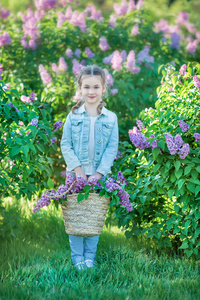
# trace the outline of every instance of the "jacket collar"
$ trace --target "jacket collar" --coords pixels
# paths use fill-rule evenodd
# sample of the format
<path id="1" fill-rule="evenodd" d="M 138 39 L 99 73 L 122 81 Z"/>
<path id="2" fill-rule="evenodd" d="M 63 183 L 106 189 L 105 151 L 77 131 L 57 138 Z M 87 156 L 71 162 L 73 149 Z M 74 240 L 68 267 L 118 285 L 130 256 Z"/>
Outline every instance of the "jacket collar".
<path id="1" fill-rule="evenodd" d="M 85 106 L 84 104 L 76 110 L 76 113 L 81 114 L 86 113 Z M 102 115 L 103 114 L 107 116 L 108 116 L 108 110 L 104 107 L 102 107 L 101 114 Z"/>

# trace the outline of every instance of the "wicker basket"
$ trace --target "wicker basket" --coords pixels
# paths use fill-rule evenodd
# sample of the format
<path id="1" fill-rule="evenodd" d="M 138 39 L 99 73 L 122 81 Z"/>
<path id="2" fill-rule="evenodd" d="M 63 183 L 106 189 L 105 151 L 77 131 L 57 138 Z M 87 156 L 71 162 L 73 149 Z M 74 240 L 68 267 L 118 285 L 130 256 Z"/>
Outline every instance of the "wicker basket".
<path id="1" fill-rule="evenodd" d="M 97 193 L 93 193 L 89 195 L 88 200 L 84 200 L 78 203 L 77 198 L 78 194 L 67 195 L 67 201 L 62 203 L 65 205 L 61 205 L 64 222 L 65 226 L 65 230 L 67 234 L 72 235 L 86 237 L 100 235 L 102 231 L 103 227 L 110 201 L 110 199 L 105 197 L 99 197 Z"/>
<path id="2" fill-rule="evenodd" d="M 77 198 L 79 194 L 71 194 L 67 195 L 67 201 L 63 201 L 61 205 L 62 213 L 65 226 L 65 230 L 67 234 L 72 235 L 86 237 L 100 235 L 102 231 L 104 223 L 110 202 L 110 198 L 106 197 L 99 197 L 97 193 L 91 193 L 87 199 L 77 203 Z M 76 182 L 75 180 L 68 189 L 68 190 L 58 196 L 61 198 L 64 195 L 68 193 L 68 192 Z M 57 196 L 48 196 L 47 193 L 50 190 L 46 190 L 46 194 L 43 194 L 47 197 L 52 198 L 59 197 Z"/>

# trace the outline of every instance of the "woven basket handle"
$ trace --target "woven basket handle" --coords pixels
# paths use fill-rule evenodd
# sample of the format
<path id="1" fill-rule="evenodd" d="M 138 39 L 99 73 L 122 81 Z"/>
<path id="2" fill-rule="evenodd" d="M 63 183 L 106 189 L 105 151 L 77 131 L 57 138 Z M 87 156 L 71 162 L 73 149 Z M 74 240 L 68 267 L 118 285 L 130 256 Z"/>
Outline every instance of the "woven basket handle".
<path id="1" fill-rule="evenodd" d="M 64 195 L 68 193 L 73 186 L 77 183 L 77 180 L 73 181 L 72 183 L 67 190 L 68 191 L 66 191 L 59 195 L 53 196 L 46 195 L 46 192 L 47 194 L 50 190 L 49 189 L 44 192 L 43 195 L 49 198 L 60 198 Z"/>

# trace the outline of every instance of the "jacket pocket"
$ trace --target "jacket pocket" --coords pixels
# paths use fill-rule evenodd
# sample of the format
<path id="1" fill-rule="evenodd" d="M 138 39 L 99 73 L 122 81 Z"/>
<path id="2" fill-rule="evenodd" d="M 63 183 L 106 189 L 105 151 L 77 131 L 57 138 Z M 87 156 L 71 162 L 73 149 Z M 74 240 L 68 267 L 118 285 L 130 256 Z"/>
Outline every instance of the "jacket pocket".
<path id="1" fill-rule="evenodd" d="M 109 137 L 113 128 L 113 124 L 111 123 L 102 123 L 102 133 L 104 137 Z"/>
<path id="2" fill-rule="evenodd" d="M 84 121 L 80 120 L 77 120 L 79 121 L 72 121 L 71 124 L 72 132 L 73 134 L 77 134 L 81 132 L 82 128 L 82 122 Z"/>

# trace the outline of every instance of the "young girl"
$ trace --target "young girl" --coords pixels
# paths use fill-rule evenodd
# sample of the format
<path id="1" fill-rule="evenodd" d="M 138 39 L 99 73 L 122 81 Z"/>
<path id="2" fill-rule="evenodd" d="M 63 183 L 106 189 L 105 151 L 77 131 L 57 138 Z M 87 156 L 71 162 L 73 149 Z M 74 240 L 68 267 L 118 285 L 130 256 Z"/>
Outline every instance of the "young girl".
<path id="1" fill-rule="evenodd" d="M 72 172 L 76 176 L 82 176 L 87 180 L 91 177 L 95 177 L 99 180 L 106 176 L 111 170 L 112 165 L 118 149 L 118 129 L 117 116 L 112 112 L 108 110 L 103 106 L 107 105 L 102 101 L 102 97 L 106 90 L 105 75 L 104 71 L 96 65 L 83 67 L 78 76 L 78 86 L 81 96 L 81 100 L 72 109 L 68 116 L 64 125 L 61 143 L 61 150 L 67 166 L 67 172 Z M 69 235 L 72 263 L 79 269 L 94 267 L 94 264 L 99 236 L 85 237 L 85 241 L 83 245 L 83 237 Z"/>

